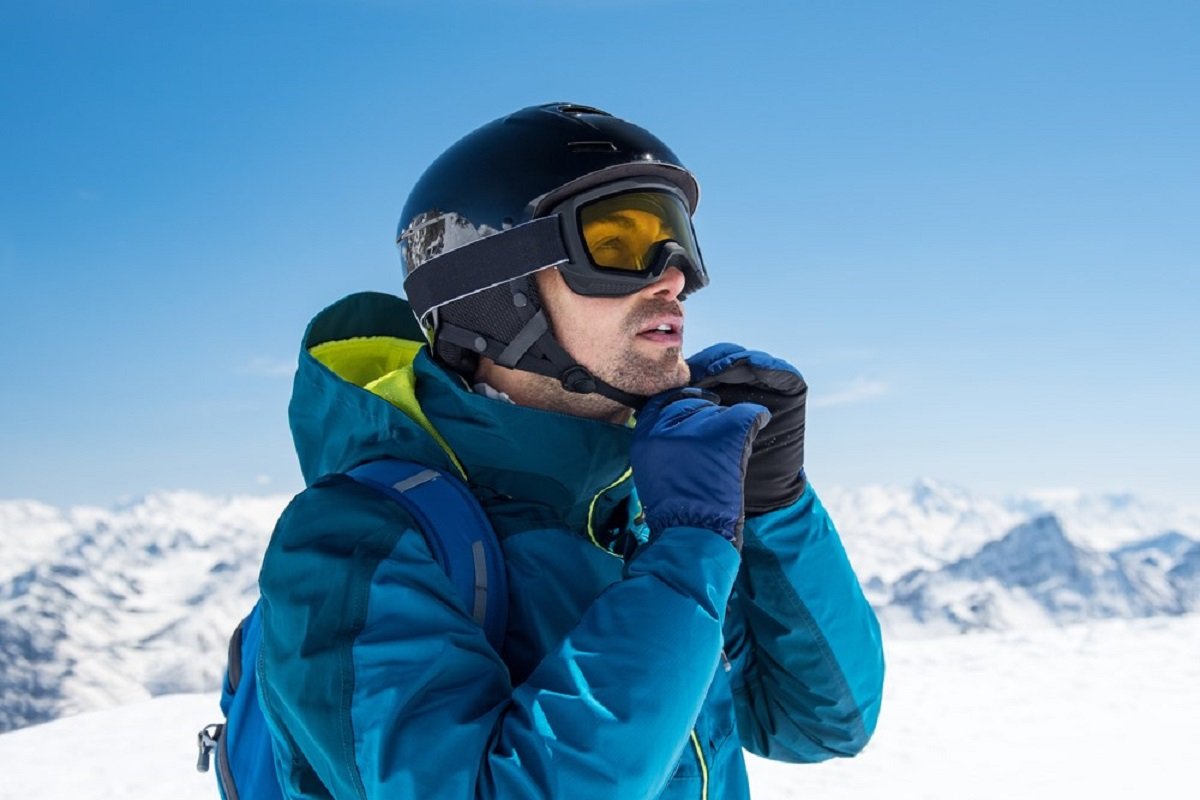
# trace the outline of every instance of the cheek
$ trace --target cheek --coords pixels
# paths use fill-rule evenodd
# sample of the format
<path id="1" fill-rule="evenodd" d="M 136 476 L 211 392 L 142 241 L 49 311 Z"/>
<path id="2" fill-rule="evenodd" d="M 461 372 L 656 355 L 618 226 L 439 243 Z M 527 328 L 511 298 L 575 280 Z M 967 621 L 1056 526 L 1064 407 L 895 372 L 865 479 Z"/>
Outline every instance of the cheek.
<path id="1" fill-rule="evenodd" d="M 580 303 L 569 323 L 569 342 L 562 342 L 581 360 L 589 361 L 594 364 L 603 363 L 604 357 L 613 355 L 614 345 L 620 339 L 624 318 L 619 309 L 614 309 L 611 303 L 596 302 Z"/>

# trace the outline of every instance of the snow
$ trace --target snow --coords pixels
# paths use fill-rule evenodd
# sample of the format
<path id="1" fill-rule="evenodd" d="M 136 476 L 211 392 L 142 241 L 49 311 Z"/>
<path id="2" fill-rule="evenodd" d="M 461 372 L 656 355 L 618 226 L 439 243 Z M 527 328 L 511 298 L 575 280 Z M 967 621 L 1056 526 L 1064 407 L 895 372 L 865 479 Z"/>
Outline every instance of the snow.
<path id="1" fill-rule="evenodd" d="M 1152 505 L 1129 495 L 1054 491 L 994 500 L 937 481 L 922 480 L 906 488 L 880 486 L 820 491 L 884 625 L 889 671 L 884 708 L 875 742 L 857 759 L 812 766 L 783 765 L 752 759 L 750 769 L 756 798 L 877 798 L 1107 797 L 1174 795 L 1191 781 L 1186 769 L 1196 751 L 1190 721 L 1200 718 L 1200 590 L 1200 510 Z M 219 684 L 229 633 L 254 600 L 259 559 L 286 497 L 210 497 L 187 491 L 139 497 L 115 507 L 58 509 L 35 501 L 0 501 L 0 730 L 15 729 L 0 736 L 0 798 L 216 798 L 213 776 L 195 773 L 195 732 L 220 717 L 212 690 Z"/>
<path id="2" fill-rule="evenodd" d="M 763 798 L 972 798 L 1098 798 L 1179 796 L 1180 787 L 1193 784 L 1192 765 L 1196 751 L 1194 720 L 1200 719 L 1200 615 L 1137 621 L 1113 620 L 1063 628 L 888 642 L 889 672 L 883 711 L 875 740 L 859 758 L 793 772 L 784 765 L 756 760 L 750 769 Z"/>
<path id="3" fill-rule="evenodd" d="M 272 527 L 287 497 L 216 497 L 181 491 L 145 495 L 111 508 L 82 507 L 59 509 L 32 501 L 0 501 L 0 731 L 164 695 L 208 691 L 219 685 L 229 633 L 256 598 L 258 565 Z M 980 497 L 960 488 L 926 479 L 905 488 L 878 486 L 849 490 L 820 490 L 890 638 L 936 636 L 968 630 L 1024 629 L 1104 617 L 1140 617 L 1200 610 L 1200 516 L 1193 510 L 1154 506 L 1127 495 L 1045 491 L 1006 501 Z"/>
<path id="4" fill-rule="evenodd" d="M 816 765 L 787 765 L 749 758 L 753 795 L 760 800 L 851 800 L 886 797 L 900 800 L 1151 797 L 1176 796 L 1193 782 L 1194 720 L 1200 719 L 1200 615 L 1108 620 L 1072 626 L 886 642 L 889 668 L 884 707 L 875 739 L 859 758 Z M 97 800 L 101 798 L 211 800 L 217 797 L 213 775 L 195 772 L 195 735 L 201 726 L 218 718 L 215 694 L 170 695 L 113 709 L 74 716 L 0 735 L 0 800 Z"/>
<path id="5" fill-rule="evenodd" d="M 915 568 L 930 569 L 966 557 L 1019 524 L 1050 513 L 1059 520 L 1072 543 L 1104 552 L 1172 530 L 1200 541 L 1200 509 L 1162 505 L 1120 493 L 1090 494 L 1077 491 L 1053 490 L 1000 499 L 977 495 L 963 488 L 930 479 L 921 479 L 906 487 L 874 485 L 850 489 L 816 486 L 837 526 L 856 570 L 864 581 L 874 577 L 890 583 Z"/>
<path id="6" fill-rule="evenodd" d="M 108 510 L 87 507 L 62 510 L 27 501 L 0 502 L 0 659 L 0 730 L 165 694 L 205 690 L 219 685 L 229 633 L 253 602 L 259 561 L 274 521 L 287 501 L 282 497 L 220 498 L 188 492 L 150 494 Z"/>

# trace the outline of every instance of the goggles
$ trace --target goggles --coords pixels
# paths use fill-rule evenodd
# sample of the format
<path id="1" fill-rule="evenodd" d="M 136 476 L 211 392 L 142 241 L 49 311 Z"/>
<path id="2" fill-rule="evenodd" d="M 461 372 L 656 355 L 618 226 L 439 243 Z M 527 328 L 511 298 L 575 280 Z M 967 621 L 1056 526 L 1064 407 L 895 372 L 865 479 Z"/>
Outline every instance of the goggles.
<path id="1" fill-rule="evenodd" d="M 415 312 L 422 319 L 442 305 L 545 268 L 557 267 L 571 291 L 588 296 L 619 296 L 631 294 L 660 279 L 668 268 L 677 267 L 686 278 L 680 299 L 708 284 L 708 278 L 692 225 L 688 202 L 680 190 L 669 182 L 645 179 L 616 181 L 570 197 L 529 222 L 491 234 L 433 258 L 411 272 L 405 282 L 406 293 Z"/>
<path id="2" fill-rule="evenodd" d="M 551 214 L 559 217 L 568 261 L 556 265 L 567 284 L 576 293 L 592 296 L 609 296 L 630 294 L 659 279 L 669 266 L 676 266 L 685 276 L 684 296 L 708 284 L 708 279 L 685 199 L 674 186 L 666 183 L 650 184 L 644 181 L 621 181 L 573 196 L 552 209 Z"/>

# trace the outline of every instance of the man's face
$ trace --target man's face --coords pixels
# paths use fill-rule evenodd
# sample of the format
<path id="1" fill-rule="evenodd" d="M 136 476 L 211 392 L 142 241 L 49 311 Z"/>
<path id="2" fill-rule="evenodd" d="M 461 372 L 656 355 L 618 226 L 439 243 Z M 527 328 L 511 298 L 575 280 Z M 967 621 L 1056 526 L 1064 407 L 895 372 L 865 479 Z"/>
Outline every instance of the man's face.
<path id="1" fill-rule="evenodd" d="M 677 268 L 669 267 L 660 278 L 634 294 L 617 297 L 589 297 L 572 292 L 557 269 L 545 269 L 536 274 L 537 286 L 557 340 L 582 365 L 602 380 L 617 388 L 634 394 L 649 395 L 688 384 L 690 373 L 682 354 L 684 311 L 678 296 L 685 284 L 684 276 Z"/>

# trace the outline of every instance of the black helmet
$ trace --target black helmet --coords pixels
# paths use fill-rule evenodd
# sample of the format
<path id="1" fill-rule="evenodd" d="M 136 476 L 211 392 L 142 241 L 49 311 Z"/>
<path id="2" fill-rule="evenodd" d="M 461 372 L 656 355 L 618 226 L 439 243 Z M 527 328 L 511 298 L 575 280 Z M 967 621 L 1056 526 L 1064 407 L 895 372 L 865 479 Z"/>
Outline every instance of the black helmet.
<path id="1" fill-rule="evenodd" d="M 698 182 L 664 143 L 642 128 L 591 107 L 562 103 L 528 107 L 489 123 L 463 138 L 439 156 L 417 181 L 402 211 L 397 236 L 406 275 L 405 290 L 439 360 L 469 377 L 483 354 L 503 366 L 555 377 L 571 392 L 597 392 L 634 407 L 643 399 L 607 385 L 573 360 L 551 335 L 532 276 L 538 270 L 557 265 L 572 290 L 589 295 L 621 295 L 637 290 L 670 266 L 678 266 L 687 278 L 682 297 L 708 283 L 690 221 L 699 199 Z M 623 194 L 646 209 L 648 202 L 675 208 L 668 240 L 657 241 L 645 264 L 612 268 L 598 263 L 578 234 L 575 215 L 585 204 Z"/>

